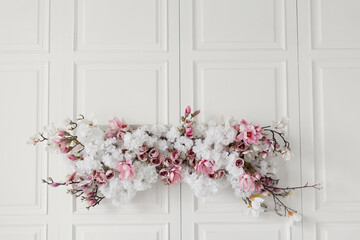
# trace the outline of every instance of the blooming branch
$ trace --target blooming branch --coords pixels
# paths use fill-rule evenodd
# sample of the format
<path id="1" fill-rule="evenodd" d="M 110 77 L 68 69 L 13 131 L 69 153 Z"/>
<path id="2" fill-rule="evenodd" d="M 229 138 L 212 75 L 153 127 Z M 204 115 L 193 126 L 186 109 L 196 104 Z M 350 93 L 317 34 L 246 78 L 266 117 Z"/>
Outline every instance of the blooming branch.
<path id="1" fill-rule="evenodd" d="M 111 199 L 114 204 L 124 203 L 135 196 L 136 192 L 151 188 L 158 180 L 168 185 L 186 182 L 198 197 L 216 193 L 222 188 L 230 185 L 233 189 L 236 196 L 242 198 L 247 206 L 246 211 L 249 215 L 257 216 L 262 212 L 268 210 L 266 198 L 274 202 L 274 210 L 278 215 L 288 217 L 291 223 L 301 220 L 301 216 L 283 200 L 297 190 L 310 188 L 318 190 L 322 188 L 317 184 L 291 187 L 278 187 L 279 180 L 276 176 L 276 168 L 277 156 L 281 154 L 284 160 L 289 160 L 292 155 L 289 142 L 286 138 L 284 130 L 288 121 L 286 117 L 270 126 L 261 127 L 244 120 L 238 121 L 227 121 L 221 124 L 211 123 L 199 123 L 194 120 L 200 111 L 193 112 L 189 105 L 181 119 L 181 123 L 173 126 L 156 125 L 133 128 L 124 121 L 116 117 L 109 121 L 109 126 L 105 130 L 87 119 L 82 115 L 75 120 L 66 119 L 61 127 L 50 126 L 45 129 L 46 134 L 40 133 L 30 139 L 29 143 L 35 145 L 41 142 L 46 142 L 48 151 L 56 151 L 66 157 L 70 172 L 65 181 L 56 182 L 51 178 L 42 181 L 52 187 L 68 186 L 68 193 L 88 203 L 88 209 L 97 206 L 105 199 Z"/>

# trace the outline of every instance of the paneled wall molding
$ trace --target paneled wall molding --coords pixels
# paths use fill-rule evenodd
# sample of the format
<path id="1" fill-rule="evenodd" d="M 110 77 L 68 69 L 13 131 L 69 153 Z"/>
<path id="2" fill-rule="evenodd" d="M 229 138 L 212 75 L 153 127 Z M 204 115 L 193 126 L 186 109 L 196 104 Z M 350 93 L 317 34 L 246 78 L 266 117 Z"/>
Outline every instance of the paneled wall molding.
<path id="1" fill-rule="evenodd" d="M 124 1 L 120 4 L 113 0 L 99 1 L 76 0 L 75 13 L 75 51 L 113 51 L 168 51 L 168 0 L 137 0 L 135 4 L 130 1 Z M 119 31 L 114 31 L 115 27 Z"/>
<path id="2" fill-rule="evenodd" d="M 31 129 L 39 130 L 48 123 L 48 100 L 49 94 L 48 90 L 49 80 L 49 63 L 45 62 L 20 62 L 17 64 L 10 64 L 0 63 L 0 80 L 1 84 L 0 97 L 1 112 L 11 113 L 12 118 L 8 120 L 4 119 L 0 120 L 2 127 L 0 128 L 3 134 L 16 136 L 21 139 L 27 139 L 26 135 L 31 134 Z M 16 146 L 9 146 L 9 142 L 14 142 L 16 142 L 4 137 L 1 141 L 2 146 L 8 146 L 6 151 L 2 151 L 0 158 L 4 161 L 8 162 L 6 166 L 10 169 L 17 169 L 18 163 L 24 167 L 17 172 L 28 181 L 17 183 L 22 190 L 14 192 L 11 184 L 2 187 L 3 191 L 8 192 L 12 192 L 12 194 L 5 194 L 0 201 L 0 215 L 27 215 L 38 214 L 42 215 L 47 213 L 47 187 L 42 184 L 41 179 L 47 176 L 48 157 L 43 146 L 38 146 L 34 154 L 32 147 L 23 148 L 19 154 Z M 13 174 L 10 170 L 2 174 L 0 181 L 4 183 L 13 178 Z M 27 126 L 25 132 L 18 129 L 13 129 L 9 133 L 9 127 L 14 123 Z M 20 88 L 28 90 L 21 92 L 21 98 L 16 93 Z M 22 120 L 25 114 L 27 121 Z M 26 105 L 26 110 L 21 108 Z M 10 97 L 9 93 L 15 93 Z M 22 100 L 26 98 L 26 103 Z"/>
<path id="3" fill-rule="evenodd" d="M 49 51 L 50 6 L 50 0 L 17 0 L 13 1 L 2 1 L 0 4 L 0 14 L 1 18 L 0 25 L 0 49 L 0 53 L 45 53 Z"/>
<path id="4" fill-rule="evenodd" d="M 360 166 L 356 152 L 360 142 L 353 129 L 360 121 L 359 103 L 360 77 L 360 1 L 356 0 L 90 0 L 62 1 L 58 0 L 0 0 L 0 131 L 3 135 L 0 139 L 0 186 L 3 193 L 0 198 L 0 239 L 66 239 L 78 240 L 89 239 L 117 239 L 192 240 L 237 239 L 242 238 L 278 240 L 319 240 L 356 239 L 360 220 L 360 194 L 357 190 L 357 170 Z M 265 123 L 287 116 L 290 120 L 288 132 L 294 155 L 293 161 L 279 163 L 279 177 L 283 186 L 320 182 L 324 186 L 321 191 L 304 191 L 291 197 L 288 203 L 304 215 L 303 222 L 290 228 L 288 222 L 272 213 L 266 213 L 259 219 L 244 215 L 240 199 L 235 197 L 229 189 L 223 189 L 218 195 L 196 198 L 186 186 L 167 186 L 157 185 L 155 190 L 142 192 L 130 203 L 117 207 L 108 202 L 97 208 L 87 211 L 83 204 L 60 191 L 54 191 L 40 182 L 49 175 L 61 177 L 66 170 L 55 155 L 48 155 L 40 146 L 36 151 L 30 146 L 25 146 L 27 137 L 51 122 L 61 122 L 60 116 L 74 117 L 79 114 L 98 116 L 97 123 L 104 124 L 115 115 L 133 124 L 179 123 L 181 109 L 189 105 L 202 110 L 200 121 L 220 120 L 219 116 L 249 119 L 253 122 Z"/>
<path id="5" fill-rule="evenodd" d="M 329 240 L 356 236 L 360 208 L 359 195 L 352 190 L 355 186 L 358 163 L 352 155 L 351 149 L 356 148 L 360 141 L 350 134 L 342 131 L 340 126 L 357 124 L 360 119 L 360 113 L 354 104 L 360 101 L 358 91 L 360 87 L 360 59 L 359 50 L 360 36 L 357 10 L 360 9 L 360 2 L 350 0 L 346 1 L 334 0 L 309 0 L 305 1 L 298 1 L 299 72 L 300 80 L 299 90 L 300 94 L 301 130 L 301 148 L 303 181 L 321 182 L 323 189 L 315 193 L 303 192 L 303 214 L 309 218 L 304 223 L 304 239 L 312 239 Z M 338 140 L 346 138 L 346 144 L 341 145 L 341 153 L 338 148 Z"/>

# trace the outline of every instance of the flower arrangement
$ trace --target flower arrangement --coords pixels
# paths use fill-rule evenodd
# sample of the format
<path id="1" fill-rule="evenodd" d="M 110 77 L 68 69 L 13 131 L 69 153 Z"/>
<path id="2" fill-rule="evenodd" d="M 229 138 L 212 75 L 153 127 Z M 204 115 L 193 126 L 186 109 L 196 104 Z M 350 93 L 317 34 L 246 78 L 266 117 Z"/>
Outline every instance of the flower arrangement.
<path id="1" fill-rule="evenodd" d="M 135 196 L 136 192 L 147 190 L 160 180 L 167 185 L 183 182 L 187 183 L 197 197 L 218 193 L 219 189 L 231 186 L 236 196 L 242 198 L 247 206 L 246 212 L 254 216 L 266 210 L 265 198 L 272 198 L 275 212 L 281 216 L 287 216 L 291 222 L 298 221 L 302 218 L 296 211 L 285 204 L 282 199 L 292 194 L 294 190 L 305 188 L 319 188 L 318 184 L 295 187 L 279 187 L 276 175 L 277 155 L 286 160 L 291 158 L 290 144 L 285 137 L 284 130 L 287 124 L 287 118 L 275 123 L 270 126 L 260 127 L 244 120 L 240 121 L 230 119 L 221 124 L 213 122 L 201 123 L 194 121 L 200 111 L 193 112 L 188 105 L 179 124 L 171 126 L 159 125 L 146 125 L 133 128 L 124 121 L 117 118 L 109 121 L 109 127 L 105 129 L 86 119 L 82 115 L 74 121 L 66 119 L 61 127 L 52 126 L 46 129 L 46 136 L 43 132 L 31 138 L 30 143 L 35 145 L 41 142 L 47 142 L 47 150 L 61 153 L 69 168 L 69 174 L 64 182 L 57 182 L 50 178 L 42 181 L 53 187 L 64 185 L 69 187 L 68 192 L 88 203 L 88 209 L 97 206 L 105 199 L 111 199 L 113 204 L 117 205 L 128 201 Z"/>

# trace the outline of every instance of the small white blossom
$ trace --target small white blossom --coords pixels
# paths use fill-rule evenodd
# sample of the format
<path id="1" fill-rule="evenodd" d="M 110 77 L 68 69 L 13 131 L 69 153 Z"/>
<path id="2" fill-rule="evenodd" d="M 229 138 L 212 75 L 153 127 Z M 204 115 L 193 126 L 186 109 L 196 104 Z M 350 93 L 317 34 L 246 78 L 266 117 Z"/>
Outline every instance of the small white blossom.
<path id="1" fill-rule="evenodd" d="M 34 135 L 30 137 L 26 143 L 30 145 L 36 145 L 39 141 L 38 137 L 36 136 L 38 135 Z"/>
<path id="2" fill-rule="evenodd" d="M 276 122 L 274 122 L 272 123 L 272 127 L 277 130 L 282 130 L 287 126 L 289 122 L 289 118 L 287 117 L 282 117 L 280 121 Z"/>
<path id="3" fill-rule="evenodd" d="M 300 214 L 291 212 L 289 212 L 288 215 L 289 220 L 289 224 L 292 225 L 295 223 L 293 222 L 297 222 L 301 221 L 302 218 Z"/>
<path id="4" fill-rule="evenodd" d="M 283 159 L 287 161 L 290 160 L 293 155 L 290 149 L 291 148 L 285 147 L 284 147 L 281 153 L 282 153 L 282 155 Z"/>

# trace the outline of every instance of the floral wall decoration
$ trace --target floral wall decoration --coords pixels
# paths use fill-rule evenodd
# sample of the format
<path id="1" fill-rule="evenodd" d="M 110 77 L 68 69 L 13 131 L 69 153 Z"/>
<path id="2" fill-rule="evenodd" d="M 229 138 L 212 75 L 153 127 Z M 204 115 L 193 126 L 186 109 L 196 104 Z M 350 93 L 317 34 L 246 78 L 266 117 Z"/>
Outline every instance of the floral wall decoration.
<path id="1" fill-rule="evenodd" d="M 40 133 L 30 139 L 30 143 L 35 145 L 41 142 L 47 142 L 47 151 L 54 151 L 62 154 L 68 166 L 69 174 L 62 183 L 49 178 L 43 182 L 53 187 L 68 186 L 68 192 L 88 203 L 88 208 L 97 206 L 105 199 L 110 199 L 115 206 L 126 202 L 133 198 L 137 192 L 149 189 L 159 181 L 167 185 L 177 184 L 181 182 L 187 183 L 197 197 L 218 193 L 219 189 L 231 186 L 236 196 L 244 200 L 246 213 L 255 216 L 267 210 L 267 205 L 264 199 L 270 198 L 275 211 L 278 215 L 288 217 L 291 223 L 301 220 L 301 216 L 293 209 L 284 203 L 284 198 L 292 194 L 294 190 L 309 188 L 321 189 L 318 184 L 293 187 L 279 187 L 279 180 L 276 176 L 276 164 L 280 155 L 285 161 L 291 158 L 290 144 L 285 137 L 285 129 L 287 122 L 285 118 L 268 126 L 261 127 L 243 120 L 239 121 L 230 119 L 220 124 L 214 122 L 202 123 L 194 121 L 200 111 L 192 112 L 189 105 L 185 111 L 185 115 L 181 117 L 181 123 L 172 126 L 158 125 L 146 125 L 133 128 L 124 121 L 117 118 L 109 121 L 109 127 L 105 129 L 82 116 L 74 121 L 66 119 L 61 127 L 51 126 L 46 128 L 44 133 Z"/>

